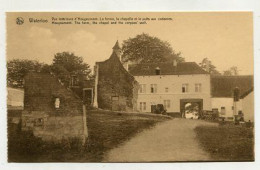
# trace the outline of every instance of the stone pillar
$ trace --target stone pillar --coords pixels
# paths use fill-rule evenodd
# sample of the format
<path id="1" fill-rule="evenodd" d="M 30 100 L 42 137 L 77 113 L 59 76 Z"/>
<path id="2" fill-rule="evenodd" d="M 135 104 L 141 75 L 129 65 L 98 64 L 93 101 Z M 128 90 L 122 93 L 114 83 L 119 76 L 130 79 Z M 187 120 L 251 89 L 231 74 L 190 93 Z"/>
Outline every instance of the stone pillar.
<path id="1" fill-rule="evenodd" d="M 99 72 L 99 67 L 98 63 L 96 63 L 96 67 L 95 72 L 96 72 L 95 81 L 95 88 L 94 86 L 95 90 L 94 98 L 93 107 L 99 108 L 98 107 L 98 103 L 97 99 L 98 93 L 98 86 Z"/>
<path id="2" fill-rule="evenodd" d="M 86 140 L 88 137 L 87 121 L 87 115 L 86 117 L 87 112 L 86 114 L 87 110 L 86 112 L 86 107 L 83 103 L 83 114 L 82 118 L 83 122 L 83 140 L 82 144 L 85 145 L 86 144 Z"/>

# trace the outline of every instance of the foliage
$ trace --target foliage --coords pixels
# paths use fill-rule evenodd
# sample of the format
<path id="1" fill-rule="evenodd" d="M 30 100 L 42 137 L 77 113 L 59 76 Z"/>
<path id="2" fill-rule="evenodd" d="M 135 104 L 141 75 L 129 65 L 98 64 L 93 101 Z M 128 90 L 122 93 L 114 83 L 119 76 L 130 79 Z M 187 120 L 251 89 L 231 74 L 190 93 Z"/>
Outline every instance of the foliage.
<path id="1" fill-rule="evenodd" d="M 23 87 L 23 83 L 24 77 L 27 73 L 32 71 L 37 72 L 44 72 L 48 73 L 51 71 L 59 77 L 64 83 L 68 83 L 70 79 L 70 75 L 73 74 L 75 75 L 84 74 L 90 78 L 92 78 L 90 74 L 91 70 L 89 65 L 83 62 L 83 58 L 81 57 L 76 56 L 72 53 L 66 52 L 61 52 L 63 53 L 59 53 L 55 54 L 52 65 L 48 65 L 34 60 L 20 59 L 15 59 L 7 62 L 7 78 L 8 86 L 13 87 Z"/>
<path id="2" fill-rule="evenodd" d="M 177 62 L 183 62 L 184 58 L 181 57 L 181 53 L 175 53 L 171 46 L 167 41 L 163 41 L 156 37 L 151 36 L 147 34 L 143 33 L 136 36 L 137 37 L 126 39 L 128 40 L 123 41 L 122 49 L 123 55 L 122 53 L 122 58 L 123 62 L 132 61 L 130 62 L 141 63 L 145 63 L 162 62 L 171 61 L 176 58 Z"/>
<path id="3" fill-rule="evenodd" d="M 89 76 L 91 71 L 89 65 L 83 62 L 83 58 L 78 56 L 74 55 L 74 53 L 64 52 L 60 53 L 55 54 L 52 65 L 51 64 L 51 69 L 59 78 L 59 79 L 65 83 L 68 83 L 69 79 L 68 77 L 73 74 L 74 75 L 84 74 L 87 76 Z"/>
<path id="4" fill-rule="evenodd" d="M 227 76 L 238 75 L 239 75 L 239 72 L 238 67 L 234 66 L 231 67 L 231 68 L 223 72 L 223 75 Z"/>
<path id="5" fill-rule="evenodd" d="M 198 112 L 199 108 L 199 107 L 198 103 L 192 102 L 191 103 L 187 103 L 185 106 L 185 111 L 192 112 Z"/>
<path id="6" fill-rule="evenodd" d="M 216 68 L 208 58 L 204 58 L 200 64 L 199 62 L 200 67 L 205 70 L 207 71 L 208 68 L 210 74 L 215 75 L 220 75 L 219 70 L 218 72 Z"/>
<path id="7" fill-rule="evenodd" d="M 33 71 L 40 72 L 44 72 L 48 71 L 48 65 L 44 64 L 34 60 L 20 59 L 14 59 L 7 62 L 7 82 L 8 86 L 13 87 L 23 87 L 23 81 L 24 77 L 28 72 Z"/>

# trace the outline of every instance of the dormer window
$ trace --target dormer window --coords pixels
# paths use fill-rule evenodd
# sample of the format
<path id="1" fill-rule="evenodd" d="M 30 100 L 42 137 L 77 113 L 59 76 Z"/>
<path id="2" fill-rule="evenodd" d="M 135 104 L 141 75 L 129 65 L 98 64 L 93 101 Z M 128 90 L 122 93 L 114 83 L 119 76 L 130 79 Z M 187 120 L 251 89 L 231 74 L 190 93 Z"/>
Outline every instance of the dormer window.
<path id="1" fill-rule="evenodd" d="M 159 67 L 156 67 L 155 71 L 156 75 L 160 75 L 161 73 L 161 71 Z"/>

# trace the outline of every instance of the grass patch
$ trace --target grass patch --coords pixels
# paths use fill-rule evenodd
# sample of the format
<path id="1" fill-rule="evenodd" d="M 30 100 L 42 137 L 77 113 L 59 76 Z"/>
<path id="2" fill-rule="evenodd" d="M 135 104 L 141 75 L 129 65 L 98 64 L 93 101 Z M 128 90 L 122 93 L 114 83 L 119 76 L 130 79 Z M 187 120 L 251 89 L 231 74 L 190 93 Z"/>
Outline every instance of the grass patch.
<path id="1" fill-rule="evenodd" d="M 254 161 L 254 141 L 253 128 L 250 128 L 239 126 L 232 124 L 222 126 L 214 127 L 200 126 L 195 128 L 195 131 L 200 144 L 207 152 L 209 152 L 213 160 L 220 161 Z"/>
<path id="2" fill-rule="evenodd" d="M 89 132 L 88 145 L 82 148 L 78 139 L 70 139 L 57 142 L 46 142 L 36 137 L 30 132 L 25 132 L 21 131 L 19 125 L 8 122 L 8 161 L 11 162 L 101 162 L 103 158 L 104 153 L 116 147 L 131 138 L 139 132 L 152 127 L 157 123 L 170 119 L 168 117 L 145 115 L 134 114 L 118 113 L 103 111 L 92 111 L 87 114 L 88 123 L 87 124 Z"/>

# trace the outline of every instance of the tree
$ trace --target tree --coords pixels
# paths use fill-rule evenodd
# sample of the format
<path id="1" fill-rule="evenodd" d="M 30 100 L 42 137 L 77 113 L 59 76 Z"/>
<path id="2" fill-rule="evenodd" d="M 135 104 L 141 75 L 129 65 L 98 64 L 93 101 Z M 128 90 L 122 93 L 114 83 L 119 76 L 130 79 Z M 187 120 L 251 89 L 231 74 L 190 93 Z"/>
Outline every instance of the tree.
<path id="1" fill-rule="evenodd" d="M 23 81 L 24 77 L 28 72 L 33 71 L 39 72 L 43 72 L 47 71 L 47 65 L 34 60 L 20 59 L 14 59 L 7 62 L 7 85 L 11 87 L 18 87 L 22 88 L 23 86 Z"/>
<path id="2" fill-rule="evenodd" d="M 123 41 L 122 48 L 122 53 L 123 51 L 122 57 L 122 61 L 125 62 L 129 61 L 137 63 L 147 63 L 162 62 L 171 61 L 176 58 L 177 62 L 183 62 L 184 58 L 181 57 L 181 53 L 175 53 L 171 46 L 167 41 L 163 41 L 156 37 L 151 36 L 147 34 L 143 33 L 136 36 L 137 37 L 126 39 L 128 40 Z"/>
<path id="3" fill-rule="evenodd" d="M 54 74 L 57 75 L 62 82 L 68 84 L 70 80 L 69 77 L 72 75 L 77 75 L 84 74 L 88 77 L 90 76 L 91 70 L 89 65 L 83 62 L 83 58 L 78 56 L 75 56 L 74 53 L 64 52 L 60 53 L 55 54 L 52 65 L 51 64 L 51 69 Z"/>
<path id="4" fill-rule="evenodd" d="M 210 74 L 215 75 L 220 75 L 219 71 L 216 70 L 216 68 L 208 58 L 204 58 L 200 64 L 199 62 L 200 67 L 206 71 L 209 71 Z"/>
<path id="5" fill-rule="evenodd" d="M 238 75 L 239 73 L 238 67 L 236 66 L 232 66 L 230 69 L 223 72 L 223 75 L 227 76 Z"/>

